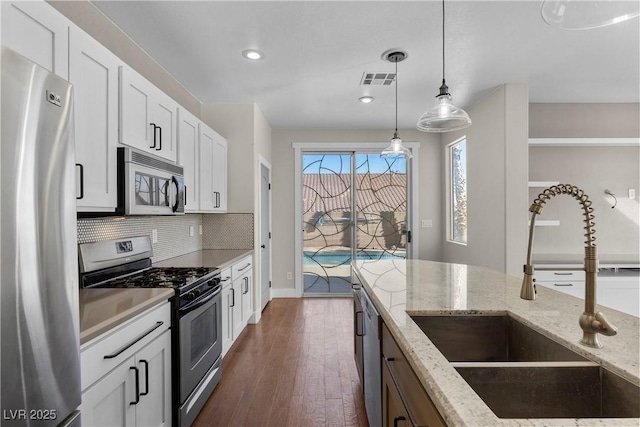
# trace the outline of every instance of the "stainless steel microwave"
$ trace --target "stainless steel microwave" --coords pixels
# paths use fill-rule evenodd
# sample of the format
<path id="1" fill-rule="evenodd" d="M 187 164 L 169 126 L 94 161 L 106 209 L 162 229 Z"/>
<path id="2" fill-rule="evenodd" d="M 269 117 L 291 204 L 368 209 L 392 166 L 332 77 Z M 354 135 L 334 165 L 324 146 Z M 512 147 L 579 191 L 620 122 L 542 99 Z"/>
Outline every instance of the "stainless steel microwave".
<path id="1" fill-rule="evenodd" d="M 183 172 L 183 167 L 148 154 L 128 147 L 118 147 L 118 213 L 126 215 L 169 215 L 184 214 L 185 190 Z"/>

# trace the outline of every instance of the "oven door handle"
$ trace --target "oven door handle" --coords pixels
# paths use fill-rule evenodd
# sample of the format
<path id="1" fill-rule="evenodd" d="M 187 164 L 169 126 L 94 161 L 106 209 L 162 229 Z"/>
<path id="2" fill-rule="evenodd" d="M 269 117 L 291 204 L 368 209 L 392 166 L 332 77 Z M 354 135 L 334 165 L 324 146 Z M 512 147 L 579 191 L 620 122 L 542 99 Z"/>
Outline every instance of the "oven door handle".
<path id="1" fill-rule="evenodd" d="M 220 285 L 217 289 L 207 296 L 203 298 L 193 302 L 182 308 L 179 311 L 180 316 L 183 316 L 207 303 L 215 297 L 221 293 L 222 289 Z"/>

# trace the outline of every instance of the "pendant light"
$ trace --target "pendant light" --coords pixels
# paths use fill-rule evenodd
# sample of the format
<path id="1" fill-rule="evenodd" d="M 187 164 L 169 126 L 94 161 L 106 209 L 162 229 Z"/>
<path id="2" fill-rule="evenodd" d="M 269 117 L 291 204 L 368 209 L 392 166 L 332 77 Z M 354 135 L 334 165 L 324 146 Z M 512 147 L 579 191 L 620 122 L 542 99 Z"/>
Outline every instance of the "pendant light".
<path id="1" fill-rule="evenodd" d="M 443 75 L 442 84 L 439 89 L 439 93 L 436 97 L 435 106 L 420 117 L 416 126 L 417 129 L 424 132 L 446 132 L 463 129 L 471 125 L 472 122 L 469 116 L 464 110 L 453 105 L 451 101 L 451 96 L 448 92 L 448 88 L 445 82 L 445 19 L 444 0 L 442 2 L 442 57 Z"/>
<path id="2" fill-rule="evenodd" d="M 589 0 L 574 1 L 568 0 L 546 0 L 542 2 L 541 10 L 541 14 L 544 21 L 548 24 L 554 27 L 567 30 L 580 30 L 598 28 L 623 22 L 640 16 L 640 3 L 637 1 L 623 1 L 601 0 L 597 1 Z"/>
<path id="3" fill-rule="evenodd" d="M 395 158 L 402 157 L 409 159 L 413 157 L 410 150 L 403 145 L 397 129 L 398 105 L 398 79 L 397 64 L 407 58 L 406 53 L 399 51 L 394 51 L 383 56 L 387 61 L 395 63 L 395 130 L 390 145 L 381 152 L 381 156 L 387 158 Z"/>

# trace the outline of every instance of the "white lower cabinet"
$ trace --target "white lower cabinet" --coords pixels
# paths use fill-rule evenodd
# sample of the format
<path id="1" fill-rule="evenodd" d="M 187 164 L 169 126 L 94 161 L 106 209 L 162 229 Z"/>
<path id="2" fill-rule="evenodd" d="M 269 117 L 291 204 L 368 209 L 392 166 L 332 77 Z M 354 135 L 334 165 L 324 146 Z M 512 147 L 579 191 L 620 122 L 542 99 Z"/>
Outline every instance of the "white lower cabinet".
<path id="1" fill-rule="evenodd" d="M 252 256 L 248 256 L 235 263 L 230 267 L 221 271 L 221 280 L 223 285 L 222 296 L 223 306 L 222 319 L 223 339 L 222 343 L 223 347 L 222 354 L 225 355 L 234 342 L 244 329 L 251 318 L 253 314 L 253 297 Z"/>
<path id="2" fill-rule="evenodd" d="M 136 426 L 169 427 L 171 423 L 171 334 L 169 329 L 170 319 L 170 304 L 166 303 L 159 307 L 151 309 L 83 345 L 81 349 L 82 388 L 83 388 L 81 409 L 83 426 Z"/>

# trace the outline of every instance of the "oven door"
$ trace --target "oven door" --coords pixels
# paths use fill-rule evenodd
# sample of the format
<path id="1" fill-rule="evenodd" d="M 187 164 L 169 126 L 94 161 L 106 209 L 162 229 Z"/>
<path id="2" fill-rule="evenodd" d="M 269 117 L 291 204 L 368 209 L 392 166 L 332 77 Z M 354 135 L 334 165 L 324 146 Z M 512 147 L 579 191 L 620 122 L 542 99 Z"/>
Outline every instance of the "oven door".
<path id="1" fill-rule="evenodd" d="M 156 169 L 133 163 L 128 163 L 125 179 L 125 214 L 130 215 L 168 215 L 184 213 L 184 182 L 182 176 Z"/>
<path id="2" fill-rule="evenodd" d="M 179 310 L 180 380 L 180 403 L 184 402 L 211 368 L 222 352 L 222 334 L 221 287 L 217 287 L 210 292 L 202 295 L 188 305 Z"/>

